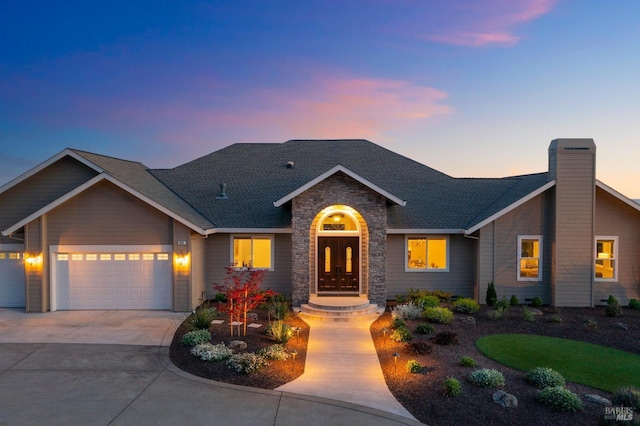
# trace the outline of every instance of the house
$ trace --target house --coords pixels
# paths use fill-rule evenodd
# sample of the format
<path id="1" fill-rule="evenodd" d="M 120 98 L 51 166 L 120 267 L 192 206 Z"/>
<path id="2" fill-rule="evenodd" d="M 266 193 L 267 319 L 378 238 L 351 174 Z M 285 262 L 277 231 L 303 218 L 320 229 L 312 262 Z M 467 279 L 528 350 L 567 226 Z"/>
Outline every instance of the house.
<path id="1" fill-rule="evenodd" d="M 222 283 L 227 265 L 266 269 L 264 286 L 291 296 L 294 306 L 306 303 L 311 296 L 362 295 L 380 305 L 411 288 L 440 289 L 483 302 L 488 283 L 495 283 L 499 297 L 515 294 L 522 302 L 537 297 L 555 306 L 591 306 L 600 304 L 612 293 L 622 304 L 640 294 L 640 205 L 595 179 L 596 147 L 592 139 L 556 139 L 549 146 L 549 171 L 505 178 L 454 178 L 365 140 L 299 140 L 270 144 L 235 144 L 172 169 L 150 169 L 143 164 L 72 149 L 62 151 L 0 188 L 0 307 L 24 307 L 27 312 L 87 309 L 151 309 L 190 310 L 204 297 L 214 297 L 213 283 Z"/>

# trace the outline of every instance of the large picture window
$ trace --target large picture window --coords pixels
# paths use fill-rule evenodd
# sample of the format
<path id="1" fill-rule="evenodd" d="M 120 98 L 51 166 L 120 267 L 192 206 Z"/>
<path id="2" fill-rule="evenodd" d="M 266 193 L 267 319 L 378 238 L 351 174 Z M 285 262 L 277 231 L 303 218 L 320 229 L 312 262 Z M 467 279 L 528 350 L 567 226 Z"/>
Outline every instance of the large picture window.
<path id="1" fill-rule="evenodd" d="M 448 237 L 414 236 L 406 238 L 407 256 L 405 265 L 407 271 L 440 271 L 444 272 L 448 271 L 449 266 L 448 253 Z"/>
<path id="2" fill-rule="evenodd" d="M 238 268 L 273 269 L 273 236 L 233 236 L 232 259 L 233 265 Z"/>
<path id="3" fill-rule="evenodd" d="M 524 235 L 518 237 L 518 281 L 542 281 L 542 236 L 538 235 Z"/>
<path id="4" fill-rule="evenodd" d="M 594 267 L 596 281 L 617 281 L 617 275 L 618 241 L 617 237 L 609 236 L 607 237 L 596 237 L 595 268 Z"/>

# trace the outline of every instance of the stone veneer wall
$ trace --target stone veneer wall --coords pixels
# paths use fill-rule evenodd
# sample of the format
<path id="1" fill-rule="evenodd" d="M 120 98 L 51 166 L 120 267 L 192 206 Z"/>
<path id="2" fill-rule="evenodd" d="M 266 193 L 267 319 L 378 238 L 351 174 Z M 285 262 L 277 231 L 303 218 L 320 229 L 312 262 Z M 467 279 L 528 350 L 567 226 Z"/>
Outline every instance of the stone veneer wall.
<path id="1" fill-rule="evenodd" d="M 346 205 L 356 210 L 362 216 L 358 218 L 362 229 L 361 244 L 362 263 L 361 284 L 362 291 L 366 292 L 371 302 L 384 305 L 386 301 L 386 238 L 387 208 L 386 199 L 343 173 L 337 173 L 292 199 L 292 300 L 294 307 L 307 302 L 310 293 L 315 291 L 315 233 L 316 217 L 320 211 L 333 205 Z"/>

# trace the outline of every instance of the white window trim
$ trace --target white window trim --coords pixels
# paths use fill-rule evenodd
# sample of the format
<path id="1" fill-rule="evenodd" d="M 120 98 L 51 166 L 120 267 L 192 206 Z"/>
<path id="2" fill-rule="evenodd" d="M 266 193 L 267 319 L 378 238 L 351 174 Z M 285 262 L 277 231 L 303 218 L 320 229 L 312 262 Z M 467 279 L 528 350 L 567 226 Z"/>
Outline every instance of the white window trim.
<path id="1" fill-rule="evenodd" d="M 271 243 L 271 264 L 270 268 L 250 268 L 252 269 L 268 271 L 274 271 L 275 263 L 275 239 L 273 234 L 230 234 L 230 264 L 233 265 L 234 263 L 234 239 L 238 238 L 243 239 L 252 239 L 256 238 L 263 239 L 270 239 Z M 251 269 L 246 267 L 236 267 L 233 269 L 240 270 L 246 270 Z"/>
<path id="2" fill-rule="evenodd" d="M 405 235 L 404 244 L 403 251 L 404 249 L 404 268 L 405 272 L 434 273 L 450 272 L 450 239 L 448 235 L 422 234 L 424 235 Z M 429 268 L 425 266 L 424 268 L 408 268 L 408 239 L 446 239 L 446 268 Z"/>
<path id="3" fill-rule="evenodd" d="M 618 236 L 596 236 L 594 240 L 593 270 L 594 282 L 618 282 L 618 272 L 620 263 L 618 239 Z M 614 255 L 613 260 L 615 261 L 614 272 L 614 278 L 596 278 L 596 272 L 595 261 L 598 260 L 597 243 L 600 240 L 612 240 L 614 244 L 614 250 L 613 248 Z"/>
<path id="4" fill-rule="evenodd" d="M 518 235 L 517 244 L 517 256 L 516 271 L 517 281 L 522 281 L 539 282 L 543 280 L 543 255 L 544 251 L 543 246 L 543 235 Z M 534 278 L 528 277 L 520 277 L 520 268 L 522 257 L 522 240 L 526 240 L 528 239 L 537 239 L 539 245 L 538 268 L 538 277 Z"/>

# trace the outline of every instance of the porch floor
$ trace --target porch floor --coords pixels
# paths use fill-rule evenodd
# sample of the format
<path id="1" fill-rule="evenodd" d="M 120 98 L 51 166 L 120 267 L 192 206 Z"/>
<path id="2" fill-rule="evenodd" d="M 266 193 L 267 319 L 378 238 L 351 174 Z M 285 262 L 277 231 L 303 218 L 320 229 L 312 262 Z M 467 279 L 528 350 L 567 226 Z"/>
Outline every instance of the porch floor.
<path id="1" fill-rule="evenodd" d="M 369 329 L 374 320 L 368 319 L 353 319 L 347 322 L 333 322 L 309 319 L 304 319 L 310 326 L 305 369 L 304 373 L 298 378 L 276 389 L 280 391 L 322 397 L 357 404 L 382 410 L 415 420 L 413 416 L 396 400 L 387 387 Z M 325 299 L 342 299 L 340 298 L 322 298 L 325 305 Z"/>

